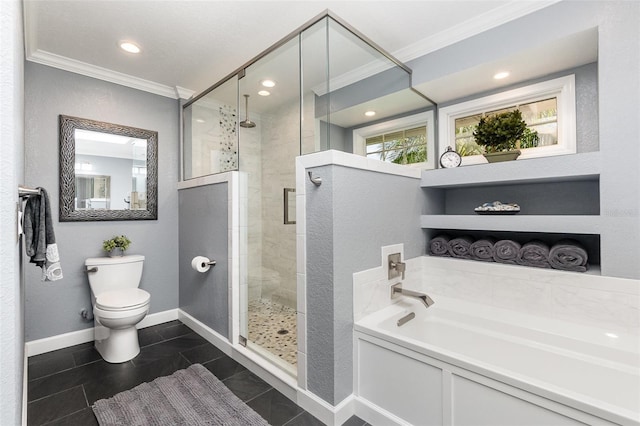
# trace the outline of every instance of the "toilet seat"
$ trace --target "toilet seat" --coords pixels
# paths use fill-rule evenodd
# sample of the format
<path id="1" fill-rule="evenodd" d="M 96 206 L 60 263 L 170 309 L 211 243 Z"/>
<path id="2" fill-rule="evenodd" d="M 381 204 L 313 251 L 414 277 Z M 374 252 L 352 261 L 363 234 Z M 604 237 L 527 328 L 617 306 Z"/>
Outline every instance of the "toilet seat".
<path id="1" fill-rule="evenodd" d="M 150 299 L 150 294 L 144 290 L 137 288 L 126 289 L 103 292 L 97 296 L 95 308 L 105 311 L 127 311 L 139 308 L 148 304 Z"/>

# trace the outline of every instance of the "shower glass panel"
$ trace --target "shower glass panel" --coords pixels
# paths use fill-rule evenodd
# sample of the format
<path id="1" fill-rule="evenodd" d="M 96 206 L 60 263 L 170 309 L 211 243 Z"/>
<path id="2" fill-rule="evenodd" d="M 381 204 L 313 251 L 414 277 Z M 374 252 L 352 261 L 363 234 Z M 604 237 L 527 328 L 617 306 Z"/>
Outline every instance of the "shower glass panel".
<path id="1" fill-rule="evenodd" d="M 299 46 L 298 39 L 294 38 L 247 67 L 239 80 L 240 118 L 239 136 L 240 150 L 240 198 L 247 201 L 241 204 L 241 238 L 246 249 L 245 261 L 241 261 L 241 311 L 246 320 L 241 322 L 241 333 L 247 340 L 247 346 L 266 357 L 286 371 L 296 375 L 297 349 L 296 334 L 296 285 L 295 158 L 300 155 L 300 97 Z M 289 218 L 285 221 L 285 212 Z"/>
<path id="2" fill-rule="evenodd" d="M 239 205 L 239 282 L 230 282 L 234 289 L 239 289 L 239 340 L 251 350 L 292 375 L 297 375 L 297 296 L 295 158 L 300 155 L 332 149 L 361 153 L 361 129 L 380 126 L 386 131 L 389 121 L 435 108 L 426 98 L 412 89 L 410 71 L 346 24 L 328 14 L 311 21 L 298 32 L 289 36 L 183 107 L 183 178 L 187 179 L 232 170 L 239 170 L 239 198 L 230 201 Z"/>
<path id="3" fill-rule="evenodd" d="M 188 179 L 238 169 L 238 140 L 236 130 L 236 119 L 238 100 L 238 81 L 236 77 L 232 77 L 219 85 L 210 92 L 193 103 L 184 108 L 183 119 L 184 140 L 190 142 L 184 144 L 183 153 L 183 173 L 184 179 Z"/>

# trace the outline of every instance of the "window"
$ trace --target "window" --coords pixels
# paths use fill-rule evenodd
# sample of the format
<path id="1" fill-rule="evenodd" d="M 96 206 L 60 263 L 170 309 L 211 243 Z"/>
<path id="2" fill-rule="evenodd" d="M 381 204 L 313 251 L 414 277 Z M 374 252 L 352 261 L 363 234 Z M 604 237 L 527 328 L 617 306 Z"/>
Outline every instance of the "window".
<path id="1" fill-rule="evenodd" d="M 387 121 L 354 130 L 353 135 L 353 147 L 354 153 L 373 159 L 416 167 L 435 168 L 435 159 L 433 154 L 435 147 L 434 115 L 433 111 L 426 112 Z"/>
<path id="2" fill-rule="evenodd" d="M 486 161 L 482 158 L 483 148 L 474 143 L 473 132 L 481 117 L 517 109 L 521 111 L 528 128 L 527 136 L 521 142 L 521 158 L 528 158 L 576 153 L 575 126 L 575 77 L 571 75 L 560 78 L 445 107 L 440 110 L 441 128 L 439 134 L 440 140 L 439 144 L 440 152 L 444 152 L 447 146 L 453 146 L 463 158 L 463 165 L 482 163 Z"/>
<path id="3" fill-rule="evenodd" d="M 366 138 L 366 151 L 367 157 L 398 164 L 407 164 L 422 163 L 426 162 L 427 156 L 426 125 L 409 129 L 396 131 Z"/>

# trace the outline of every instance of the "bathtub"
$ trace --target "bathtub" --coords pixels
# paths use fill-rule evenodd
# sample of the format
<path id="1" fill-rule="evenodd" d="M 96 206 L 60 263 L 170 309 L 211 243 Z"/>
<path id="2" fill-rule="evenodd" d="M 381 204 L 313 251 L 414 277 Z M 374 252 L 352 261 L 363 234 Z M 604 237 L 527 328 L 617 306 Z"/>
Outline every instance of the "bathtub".
<path id="1" fill-rule="evenodd" d="M 420 302 L 403 297 L 398 302 L 365 317 L 355 323 L 356 347 L 356 376 L 354 384 L 358 397 L 368 409 L 358 412 L 373 421 L 406 424 L 607 424 L 640 425 L 640 344 L 637 336 L 615 335 L 606 331 L 526 315 L 433 295 L 436 303 L 427 310 Z M 401 326 L 397 325 L 398 320 L 413 311 L 415 317 Z M 414 376 L 424 373 L 425 380 L 417 380 Z M 380 369 L 381 364 L 390 365 L 389 369 Z M 441 416 L 436 418 L 429 417 L 439 412 Z M 430 406 L 421 412 L 419 406 Z M 378 417 L 371 415 L 378 410 Z"/>

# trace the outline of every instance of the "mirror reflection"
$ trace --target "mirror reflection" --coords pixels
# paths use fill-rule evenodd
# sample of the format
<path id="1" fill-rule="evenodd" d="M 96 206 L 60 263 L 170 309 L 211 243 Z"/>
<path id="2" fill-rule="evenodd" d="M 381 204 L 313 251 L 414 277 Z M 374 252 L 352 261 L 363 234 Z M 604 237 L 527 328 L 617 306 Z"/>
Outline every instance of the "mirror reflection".
<path id="1" fill-rule="evenodd" d="M 75 140 L 75 162 L 74 166 L 76 194 L 74 201 L 74 209 L 139 210 L 146 210 L 146 181 L 147 169 L 146 165 L 147 143 L 146 139 L 137 138 L 80 129 L 76 129 L 74 134 Z"/>
<path id="2" fill-rule="evenodd" d="M 157 219 L 157 132 L 143 129 L 75 117 L 60 115 L 60 221 L 84 221 Z"/>

